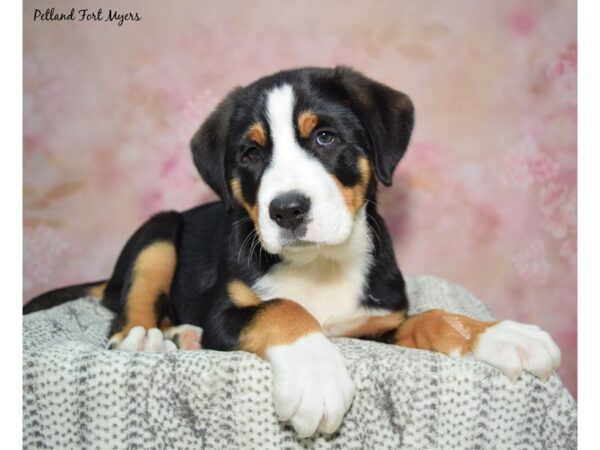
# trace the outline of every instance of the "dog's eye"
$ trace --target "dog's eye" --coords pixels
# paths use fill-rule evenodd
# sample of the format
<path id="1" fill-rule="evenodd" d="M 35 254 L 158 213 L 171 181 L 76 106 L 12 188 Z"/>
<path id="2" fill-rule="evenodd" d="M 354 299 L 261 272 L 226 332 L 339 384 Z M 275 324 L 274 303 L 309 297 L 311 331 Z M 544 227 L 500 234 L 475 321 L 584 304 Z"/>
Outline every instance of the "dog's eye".
<path id="1" fill-rule="evenodd" d="M 316 141 L 318 145 L 323 146 L 328 146 L 332 144 L 335 140 L 336 136 L 333 132 L 325 130 L 321 130 L 323 131 L 318 131 L 316 135 Z"/>
<path id="2" fill-rule="evenodd" d="M 261 156 L 261 154 L 260 150 L 256 147 L 252 146 L 245 149 L 242 154 L 242 161 L 246 163 L 251 163 L 255 162 L 259 160 Z"/>

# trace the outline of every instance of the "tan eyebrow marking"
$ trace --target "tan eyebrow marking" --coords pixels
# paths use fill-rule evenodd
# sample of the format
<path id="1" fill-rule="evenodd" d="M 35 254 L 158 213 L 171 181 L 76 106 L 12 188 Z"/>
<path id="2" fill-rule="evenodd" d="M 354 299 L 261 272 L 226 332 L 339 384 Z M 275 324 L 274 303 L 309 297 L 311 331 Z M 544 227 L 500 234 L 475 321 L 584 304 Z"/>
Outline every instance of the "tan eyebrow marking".
<path id="1" fill-rule="evenodd" d="M 266 138 L 266 133 L 264 128 L 261 123 L 256 122 L 248 129 L 247 136 L 250 139 L 254 141 L 258 144 L 264 147 L 266 144 L 267 139 Z"/>
<path id="2" fill-rule="evenodd" d="M 318 118 L 316 114 L 312 112 L 308 111 L 304 111 L 299 115 L 298 122 L 298 127 L 300 134 L 301 138 L 308 138 L 318 123 Z"/>

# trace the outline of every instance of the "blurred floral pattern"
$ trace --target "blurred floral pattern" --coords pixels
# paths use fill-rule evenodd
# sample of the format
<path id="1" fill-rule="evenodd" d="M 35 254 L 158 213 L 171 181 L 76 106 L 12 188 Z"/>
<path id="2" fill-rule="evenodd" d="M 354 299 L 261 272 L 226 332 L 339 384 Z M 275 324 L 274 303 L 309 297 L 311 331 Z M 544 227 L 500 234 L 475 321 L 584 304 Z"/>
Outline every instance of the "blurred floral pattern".
<path id="1" fill-rule="evenodd" d="M 575 0 L 487 1 L 325 1 L 281 2 L 274 0 L 255 1 L 103 2 L 98 7 L 139 12 L 141 22 L 33 22 L 34 8 L 47 9 L 48 2 L 26 0 L 24 6 L 24 300 L 53 287 L 107 277 L 126 238 L 151 214 L 162 209 L 184 209 L 216 198 L 194 171 L 187 142 L 204 117 L 230 89 L 280 69 L 308 65 L 349 65 L 410 95 L 416 106 L 417 121 L 410 148 L 395 174 L 394 187 L 380 190 L 380 208 L 393 234 L 398 261 L 405 274 L 433 273 L 462 284 L 488 303 L 498 317 L 533 322 L 550 331 L 563 350 L 562 378 L 576 397 L 577 351 L 577 171 L 576 110 L 577 45 Z M 81 4 L 66 0 L 55 7 L 66 12 Z"/>

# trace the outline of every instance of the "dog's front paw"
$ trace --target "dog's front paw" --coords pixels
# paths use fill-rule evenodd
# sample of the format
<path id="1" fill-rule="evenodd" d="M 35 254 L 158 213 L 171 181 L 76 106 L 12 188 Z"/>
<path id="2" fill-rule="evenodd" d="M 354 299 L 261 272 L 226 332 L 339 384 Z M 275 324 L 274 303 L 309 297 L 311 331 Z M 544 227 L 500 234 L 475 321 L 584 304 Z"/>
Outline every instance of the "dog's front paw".
<path id="1" fill-rule="evenodd" d="M 533 325 L 529 325 L 506 320 L 490 327 L 480 335 L 478 342 L 473 351 L 476 357 L 498 368 L 514 382 L 518 379 L 524 369 L 542 379 L 547 379 L 553 370 L 559 367 L 561 356 L 560 350 L 548 333 Z"/>
<path id="2" fill-rule="evenodd" d="M 272 366 L 274 390 L 273 394 L 276 411 L 281 421 L 289 420 L 300 437 L 308 437 L 319 431 L 330 434 L 338 429 L 346 412 L 352 403 L 355 386 L 349 375 L 339 349 L 322 334 L 316 333 L 300 339 L 291 344 L 275 346 L 268 350 L 266 356 Z"/>
<path id="3" fill-rule="evenodd" d="M 174 342 L 180 350 L 199 350 L 201 347 L 201 343 L 203 332 L 203 328 L 192 325 L 184 324 L 179 326 L 171 327 L 164 332 L 165 338 Z"/>
<path id="4" fill-rule="evenodd" d="M 165 338 L 162 331 L 156 328 L 152 328 L 147 330 L 141 326 L 136 326 L 131 329 L 124 339 L 120 333 L 115 334 L 109 341 L 108 346 L 109 349 L 117 349 L 123 351 L 167 352 L 172 351 L 177 349 L 175 343 Z"/>

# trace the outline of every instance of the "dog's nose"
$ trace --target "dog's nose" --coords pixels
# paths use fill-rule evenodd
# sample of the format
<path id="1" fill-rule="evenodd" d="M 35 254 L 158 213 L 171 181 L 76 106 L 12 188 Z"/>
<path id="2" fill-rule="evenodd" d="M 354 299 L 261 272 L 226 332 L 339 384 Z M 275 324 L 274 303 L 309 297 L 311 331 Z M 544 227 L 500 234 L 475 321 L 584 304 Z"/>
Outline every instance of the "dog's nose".
<path id="1" fill-rule="evenodd" d="M 305 221 L 310 207 L 310 199 L 299 192 L 295 191 L 291 191 L 278 196 L 272 200 L 269 206 L 269 210 L 270 218 L 280 226 L 285 229 L 293 229 L 297 227 Z"/>

